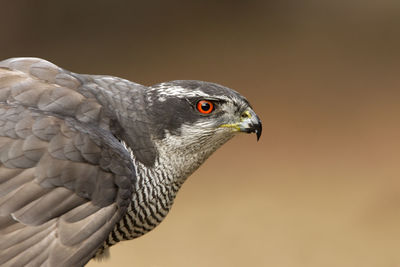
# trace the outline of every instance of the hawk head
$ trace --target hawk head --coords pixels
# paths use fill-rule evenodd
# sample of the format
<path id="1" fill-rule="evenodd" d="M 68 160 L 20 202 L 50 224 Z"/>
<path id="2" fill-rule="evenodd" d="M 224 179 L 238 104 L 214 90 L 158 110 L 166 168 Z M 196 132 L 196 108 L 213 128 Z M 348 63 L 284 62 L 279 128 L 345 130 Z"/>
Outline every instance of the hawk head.
<path id="1" fill-rule="evenodd" d="M 210 155 L 219 147 L 238 133 L 256 133 L 257 140 L 261 137 L 262 127 L 261 122 L 247 100 L 236 91 L 214 83 L 186 80 L 178 80 L 154 85 L 147 90 L 145 99 L 147 109 L 146 113 L 149 117 L 151 138 L 157 154 L 158 161 L 164 166 L 183 170 L 185 177 L 192 172 Z"/>

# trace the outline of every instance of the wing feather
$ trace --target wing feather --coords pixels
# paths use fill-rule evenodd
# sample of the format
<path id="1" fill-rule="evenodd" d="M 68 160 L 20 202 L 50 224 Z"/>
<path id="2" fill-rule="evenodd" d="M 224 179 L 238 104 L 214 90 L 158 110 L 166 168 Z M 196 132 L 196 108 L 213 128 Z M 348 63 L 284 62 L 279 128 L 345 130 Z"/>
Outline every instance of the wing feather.
<path id="1" fill-rule="evenodd" d="M 66 71 L 49 62 L 35 58 L 15 58 L 0 62 L 0 262 L 0 266 L 81 266 L 91 259 L 117 223 L 125 213 L 130 201 L 135 174 L 129 154 L 114 136 L 109 132 L 110 114 L 91 92 L 82 90 L 82 82 Z"/>

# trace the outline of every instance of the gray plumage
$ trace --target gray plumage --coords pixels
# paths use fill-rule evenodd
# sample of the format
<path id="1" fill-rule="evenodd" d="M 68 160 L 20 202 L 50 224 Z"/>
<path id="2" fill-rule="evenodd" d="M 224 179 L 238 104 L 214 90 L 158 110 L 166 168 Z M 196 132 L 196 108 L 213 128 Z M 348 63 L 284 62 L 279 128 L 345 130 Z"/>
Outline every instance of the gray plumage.
<path id="1" fill-rule="evenodd" d="M 261 134 L 261 123 L 245 98 L 233 90 L 216 84 L 198 81 L 174 81 L 147 87 L 117 77 L 77 74 L 64 70 L 49 62 L 38 58 L 13 58 L 0 62 L 0 266 L 82 266 L 95 256 L 100 256 L 110 246 L 120 241 L 132 239 L 148 232 L 158 225 L 167 214 L 179 189 L 187 177 L 194 171 L 220 146 L 234 136 L 235 132 L 256 132 L 258 139 Z M 198 111 L 198 102 L 205 99 L 214 106 L 208 115 Z"/>

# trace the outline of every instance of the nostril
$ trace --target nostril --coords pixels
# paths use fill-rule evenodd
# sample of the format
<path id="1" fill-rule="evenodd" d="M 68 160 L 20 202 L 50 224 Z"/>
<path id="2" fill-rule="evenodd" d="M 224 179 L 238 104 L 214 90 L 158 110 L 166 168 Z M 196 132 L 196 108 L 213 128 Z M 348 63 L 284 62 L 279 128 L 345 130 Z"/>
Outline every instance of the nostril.
<path id="1" fill-rule="evenodd" d="M 250 111 L 246 111 L 242 113 L 241 116 L 242 119 L 251 118 L 251 114 L 248 112 Z"/>

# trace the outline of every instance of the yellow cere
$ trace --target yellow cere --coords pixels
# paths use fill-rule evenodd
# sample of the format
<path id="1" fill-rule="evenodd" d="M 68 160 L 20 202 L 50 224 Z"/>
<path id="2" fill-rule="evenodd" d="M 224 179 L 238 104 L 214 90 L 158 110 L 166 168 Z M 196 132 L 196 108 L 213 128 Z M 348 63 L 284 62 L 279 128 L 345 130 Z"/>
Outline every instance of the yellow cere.
<path id="1" fill-rule="evenodd" d="M 247 109 L 244 113 L 243 111 L 241 122 L 244 118 L 250 118 L 253 116 L 251 114 Z M 244 116 L 243 115 L 246 115 L 246 117 Z"/>

